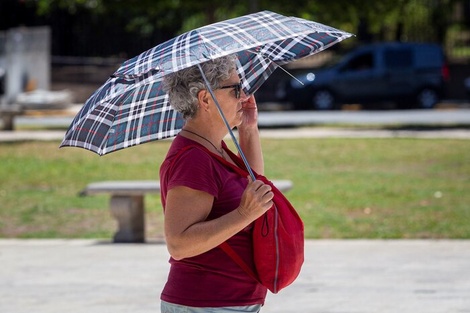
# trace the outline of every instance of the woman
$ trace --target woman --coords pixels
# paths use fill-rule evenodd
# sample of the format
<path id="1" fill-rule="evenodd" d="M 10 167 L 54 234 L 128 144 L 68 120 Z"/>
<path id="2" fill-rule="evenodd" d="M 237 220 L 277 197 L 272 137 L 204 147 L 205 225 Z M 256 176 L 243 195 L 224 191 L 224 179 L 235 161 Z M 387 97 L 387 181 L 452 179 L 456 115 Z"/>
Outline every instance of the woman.
<path id="1" fill-rule="evenodd" d="M 165 76 L 164 87 L 174 108 L 183 114 L 186 122 L 183 128 L 172 144 L 160 170 L 162 199 L 165 215 L 165 236 L 170 256 L 171 266 L 168 279 L 161 296 L 162 302 L 161 306 L 162 312 L 259 312 L 266 296 L 266 288 L 253 279 L 217 246 L 226 240 L 231 246 L 254 270 L 250 224 L 271 207 L 273 194 L 269 185 L 233 173 L 211 154 L 218 155 L 233 163 L 223 139 L 228 131 L 197 67 L 193 67 Z M 229 125 L 238 129 L 240 146 L 253 170 L 261 175 L 265 171 L 257 123 L 257 110 L 255 98 L 244 93 L 236 69 L 236 56 L 227 56 L 201 65 Z M 187 146 L 198 146 L 184 150 Z"/>

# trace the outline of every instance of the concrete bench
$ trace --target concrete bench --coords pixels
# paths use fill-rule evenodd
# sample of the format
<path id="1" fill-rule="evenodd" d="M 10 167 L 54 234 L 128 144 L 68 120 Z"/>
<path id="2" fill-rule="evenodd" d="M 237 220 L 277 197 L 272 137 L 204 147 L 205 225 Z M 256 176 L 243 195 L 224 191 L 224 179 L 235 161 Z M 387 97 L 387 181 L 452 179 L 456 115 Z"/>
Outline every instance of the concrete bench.
<path id="1" fill-rule="evenodd" d="M 118 229 L 114 235 L 113 240 L 116 243 L 130 243 L 145 242 L 144 195 L 150 193 L 160 194 L 160 185 L 158 181 L 146 180 L 142 181 L 107 181 L 91 183 L 87 185 L 85 189 L 80 192 L 81 196 L 101 194 L 110 194 L 111 197 L 109 206 L 111 213 L 118 223 Z M 293 185 L 291 181 L 287 180 L 274 180 L 273 183 L 280 191 L 287 191 L 291 189 Z"/>
<path id="2" fill-rule="evenodd" d="M 0 118 L 2 119 L 3 123 L 3 130 L 10 131 L 14 130 L 14 119 L 17 115 L 21 115 L 24 114 L 24 110 L 18 105 L 0 105 Z"/>

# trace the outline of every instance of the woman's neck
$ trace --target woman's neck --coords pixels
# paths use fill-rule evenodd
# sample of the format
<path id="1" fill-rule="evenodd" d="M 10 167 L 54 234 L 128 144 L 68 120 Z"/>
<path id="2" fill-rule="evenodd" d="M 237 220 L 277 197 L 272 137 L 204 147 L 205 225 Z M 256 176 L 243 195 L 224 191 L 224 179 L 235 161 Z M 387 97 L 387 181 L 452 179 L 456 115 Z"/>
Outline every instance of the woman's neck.
<path id="1" fill-rule="evenodd" d="M 221 143 L 223 139 L 227 134 L 227 130 L 218 125 L 216 125 L 212 122 L 196 122 L 192 120 L 184 124 L 183 130 L 187 130 L 187 131 L 195 133 L 203 137 L 212 143 L 217 149 L 221 149 Z"/>

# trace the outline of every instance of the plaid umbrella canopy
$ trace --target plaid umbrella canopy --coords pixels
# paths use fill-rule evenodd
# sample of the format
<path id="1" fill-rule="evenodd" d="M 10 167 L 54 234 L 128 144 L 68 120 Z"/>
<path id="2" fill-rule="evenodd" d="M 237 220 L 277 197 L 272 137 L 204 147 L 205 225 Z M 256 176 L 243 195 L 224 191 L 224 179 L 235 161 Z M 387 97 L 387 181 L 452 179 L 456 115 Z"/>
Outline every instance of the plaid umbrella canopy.
<path id="1" fill-rule="evenodd" d="M 268 11 L 263 11 L 209 25 L 187 32 L 144 52 L 125 62 L 121 66 L 87 101 L 75 117 L 62 142 L 60 147 L 68 146 L 85 148 L 101 155 L 150 141 L 173 137 L 180 131 L 184 124 L 183 117 L 170 106 L 167 95 L 162 89 L 161 81 L 164 75 L 230 54 L 238 54 L 237 71 L 242 79 L 244 92 L 249 95 L 256 91 L 277 67 L 319 52 L 353 35 L 346 32 L 318 23 L 294 17 L 287 17 Z"/>

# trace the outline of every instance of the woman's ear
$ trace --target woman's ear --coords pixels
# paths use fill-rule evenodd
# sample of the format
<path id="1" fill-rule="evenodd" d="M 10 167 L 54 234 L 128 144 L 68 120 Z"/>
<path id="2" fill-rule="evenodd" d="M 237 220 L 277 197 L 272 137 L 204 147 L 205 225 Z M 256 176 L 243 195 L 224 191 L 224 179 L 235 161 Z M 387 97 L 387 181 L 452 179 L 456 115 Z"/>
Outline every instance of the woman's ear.
<path id="1" fill-rule="evenodd" d="M 198 92 L 198 102 L 200 107 L 207 111 L 209 107 L 209 99 L 210 95 L 208 91 L 204 89 L 203 89 Z"/>

